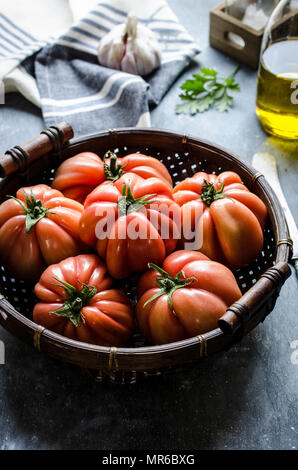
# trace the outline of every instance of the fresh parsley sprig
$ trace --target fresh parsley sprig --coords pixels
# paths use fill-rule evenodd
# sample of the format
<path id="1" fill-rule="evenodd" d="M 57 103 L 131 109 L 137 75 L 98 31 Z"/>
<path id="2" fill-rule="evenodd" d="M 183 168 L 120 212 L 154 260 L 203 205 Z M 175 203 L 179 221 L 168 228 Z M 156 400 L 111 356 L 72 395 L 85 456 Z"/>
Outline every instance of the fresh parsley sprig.
<path id="1" fill-rule="evenodd" d="M 240 67 L 239 64 L 227 78 L 219 77 L 216 70 L 208 68 L 200 68 L 200 74 L 193 74 L 193 79 L 186 80 L 180 88 L 184 91 L 179 95 L 183 102 L 183 103 L 176 105 L 176 113 L 179 114 L 183 113 L 186 114 L 188 113 L 192 115 L 206 111 L 213 105 L 218 111 L 222 112 L 227 111 L 233 105 L 233 98 L 228 92 L 240 92 L 240 87 L 234 78 Z"/>

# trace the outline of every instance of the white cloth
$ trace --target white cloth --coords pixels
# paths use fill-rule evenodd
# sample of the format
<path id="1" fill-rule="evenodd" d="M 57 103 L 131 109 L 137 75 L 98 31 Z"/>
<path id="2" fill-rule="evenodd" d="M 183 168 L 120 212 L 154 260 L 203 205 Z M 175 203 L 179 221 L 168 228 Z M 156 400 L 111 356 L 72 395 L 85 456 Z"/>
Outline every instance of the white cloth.
<path id="1" fill-rule="evenodd" d="M 62 34 L 66 29 L 70 27 L 74 20 L 70 6 L 69 0 L 1 0 L 0 5 L 0 12 L 11 19 L 16 24 L 36 38 L 39 39 L 46 39 L 50 36 L 56 36 Z M 82 6 L 86 3 L 86 0 L 79 0 Z"/>
<path id="2" fill-rule="evenodd" d="M 88 0 L 77 2 L 74 17 L 71 6 L 71 0 L 1 0 L 0 13 L 4 15 L 14 23 L 27 32 L 35 38 L 41 41 L 42 46 L 48 38 L 58 36 L 72 25 L 80 10 L 81 9 L 82 15 L 85 11 L 84 7 L 88 2 Z M 15 92 L 17 91 L 24 95 L 27 99 L 37 106 L 41 108 L 41 103 L 38 89 L 35 81 L 20 64 L 19 56 L 14 59 L 6 60 L 0 58 L 0 80 L 3 84 L 5 93 Z M 7 28 L 7 25 L 0 16 L 0 31 L 1 26 Z"/>

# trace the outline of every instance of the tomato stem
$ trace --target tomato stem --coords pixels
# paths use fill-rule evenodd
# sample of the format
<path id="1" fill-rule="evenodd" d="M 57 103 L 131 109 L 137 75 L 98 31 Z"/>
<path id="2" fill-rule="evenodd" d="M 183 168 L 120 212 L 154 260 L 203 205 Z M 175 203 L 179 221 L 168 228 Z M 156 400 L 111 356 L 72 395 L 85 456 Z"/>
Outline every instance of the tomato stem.
<path id="1" fill-rule="evenodd" d="M 58 309 L 54 311 L 50 311 L 49 314 L 54 314 L 58 316 L 62 316 L 67 318 L 73 323 L 75 327 L 79 326 L 81 320 L 84 324 L 85 320 L 82 312 L 82 308 L 88 304 L 97 291 L 96 287 L 88 285 L 79 281 L 79 282 L 83 287 L 80 291 L 70 284 L 66 282 L 62 281 L 55 277 L 52 278 L 56 280 L 60 283 L 58 284 L 52 284 L 61 287 L 64 289 L 67 295 L 67 299 L 62 306 Z"/>
<path id="2" fill-rule="evenodd" d="M 155 270 L 159 273 L 161 277 L 157 277 L 156 281 L 160 289 L 160 291 L 149 299 L 144 305 L 144 307 L 151 302 L 157 298 L 163 295 L 168 295 L 168 300 L 171 310 L 175 313 L 173 308 L 172 297 L 173 294 L 176 290 L 189 285 L 197 279 L 194 277 L 186 278 L 183 270 L 179 271 L 177 275 L 173 277 L 168 273 L 160 267 L 152 263 L 148 263 L 148 267 Z"/>
<path id="3" fill-rule="evenodd" d="M 45 217 L 47 213 L 54 214 L 47 208 L 43 207 L 41 200 L 35 198 L 32 189 L 30 197 L 28 195 L 24 189 L 24 194 L 26 205 L 14 196 L 8 196 L 15 200 L 23 209 L 26 215 L 25 228 L 25 233 L 29 233 L 33 226 L 40 220 Z"/>
<path id="4" fill-rule="evenodd" d="M 123 184 L 122 196 L 118 200 L 119 211 L 123 216 L 131 212 L 139 210 L 145 205 L 149 205 L 158 201 L 149 198 L 156 196 L 156 194 L 148 194 L 136 199 L 134 197 L 131 188 L 129 184 Z"/>
<path id="5" fill-rule="evenodd" d="M 118 180 L 125 172 L 124 169 L 127 165 L 124 165 L 124 166 L 119 163 L 117 163 L 117 157 L 115 153 L 109 150 L 108 150 L 104 156 L 103 159 L 104 167 L 105 179 L 114 182 Z M 108 157 L 110 160 L 109 165 L 105 162 Z"/>
<path id="6" fill-rule="evenodd" d="M 216 186 L 214 183 L 210 183 L 206 180 L 204 180 L 205 184 L 202 186 L 201 193 L 201 199 L 208 207 L 216 200 L 221 199 L 227 197 L 223 192 L 224 188 L 224 183 L 222 182 L 217 182 Z M 217 188 L 220 184 L 220 189 L 216 189 L 217 185 Z"/>

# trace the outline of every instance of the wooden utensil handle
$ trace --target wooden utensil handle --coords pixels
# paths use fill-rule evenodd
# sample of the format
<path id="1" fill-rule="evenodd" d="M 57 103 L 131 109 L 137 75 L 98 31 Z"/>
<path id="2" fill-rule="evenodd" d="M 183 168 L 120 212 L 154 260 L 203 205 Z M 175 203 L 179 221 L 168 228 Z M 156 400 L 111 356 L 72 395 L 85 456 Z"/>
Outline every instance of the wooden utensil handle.
<path id="1" fill-rule="evenodd" d="M 245 325 L 251 318 L 263 305 L 268 304 L 268 310 L 262 320 L 271 312 L 278 296 L 281 288 L 287 278 L 292 274 L 288 263 L 284 262 L 279 262 L 263 273 L 257 283 L 250 289 L 236 302 L 228 308 L 226 312 L 219 320 L 218 325 L 225 334 L 232 334 L 239 333 L 239 329 L 245 330 Z M 271 297 L 271 302 L 269 301 Z"/>
<path id="2" fill-rule="evenodd" d="M 7 151 L 0 159 L 0 176 L 1 178 L 9 176 L 18 171 L 22 173 L 25 172 L 29 165 L 34 161 L 51 152 L 59 153 L 66 142 L 74 136 L 72 127 L 66 122 L 62 122 L 52 126 L 42 131 L 40 135 L 23 144 L 22 147 L 16 146 Z"/>

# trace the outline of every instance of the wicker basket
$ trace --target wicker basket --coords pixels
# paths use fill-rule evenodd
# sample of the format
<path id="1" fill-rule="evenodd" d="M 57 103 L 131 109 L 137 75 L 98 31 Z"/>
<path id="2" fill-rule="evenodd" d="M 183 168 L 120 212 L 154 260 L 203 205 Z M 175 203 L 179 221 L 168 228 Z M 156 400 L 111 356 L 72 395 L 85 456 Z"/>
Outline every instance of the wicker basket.
<path id="1" fill-rule="evenodd" d="M 160 346 L 149 346 L 138 332 L 126 348 L 101 347 L 71 340 L 41 327 L 32 321 L 32 309 L 36 299 L 33 292 L 33 286 L 14 279 L 4 266 L 0 266 L 0 322 L 2 326 L 18 337 L 33 345 L 38 350 L 67 363 L 73 364 L 91 372 L 99 380 L 109 380 L 113 382 L 129 383 L 148 375 L 156 375 L 173 368 L 196 362 L 202 358 L 228 348 L 253 328 L 272 311 L 281 287 L 291 272 L 288 263 L 291 251 L 291 242 L 282 209 L 275 195 L 263 176 L 247 165 L 232 153 L 208 142 L 184 135 L 155 129 L 126 129 L 112 130 L 69 141 L 74 136 L 69 124 L 62 123 L 44 130 L 41 135 L 20 147 L 17 146 L 7 152 L 1 159 L 0 174 L 3 178 L 0 184 L 0 192 L 1 202 L 6 199 L 6 194 L 14 194 L 19 187 L 30 184 L 43 183 L 50 184 L 60 162 L 82 151 L 92 151 L 102 156 L 108 149 L 113 150 L 121 156 L 136 151 L 154 156 L 164 163 L 170 172 L 175 183 L 199 171 L 204 171 L 217 173 L 226 170 L 234 170 L 240 175 L 245 185 L 262 199 L 268 208 L 269 222 L 265 232 L 265 241 L 263 251 L 257 260 L 250 265 L 235 272 L 236 277 L 243 294 L 239 301 L 233 304 L 219 321 L 218 328 L 203 335 L 182 341 Z M 136 278 L 131 278 L 118 283 L 135 302 Z"/>

